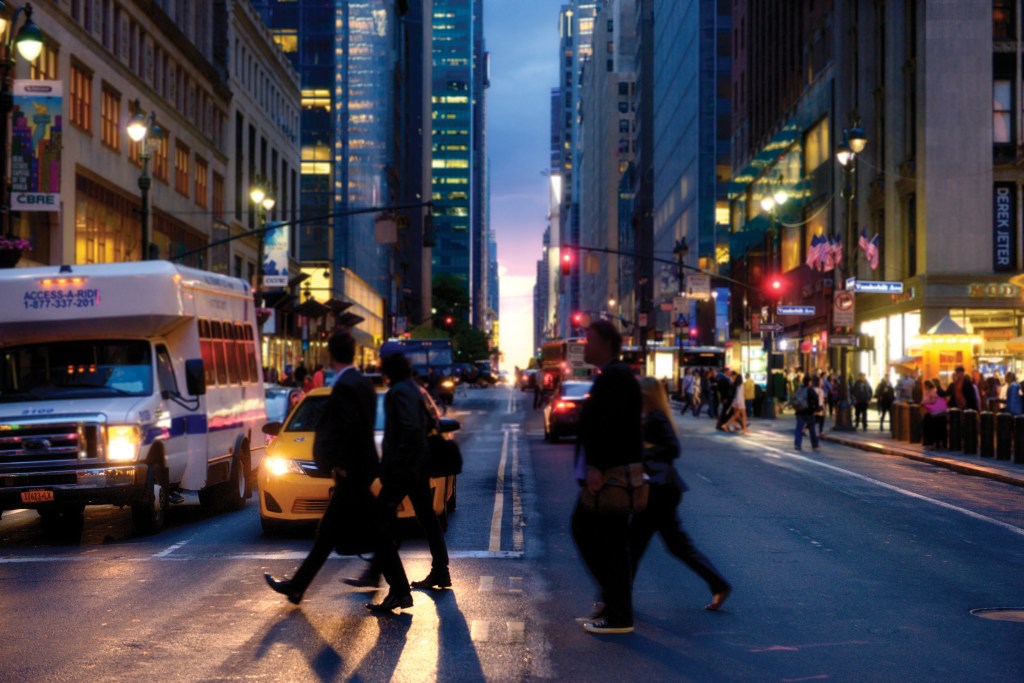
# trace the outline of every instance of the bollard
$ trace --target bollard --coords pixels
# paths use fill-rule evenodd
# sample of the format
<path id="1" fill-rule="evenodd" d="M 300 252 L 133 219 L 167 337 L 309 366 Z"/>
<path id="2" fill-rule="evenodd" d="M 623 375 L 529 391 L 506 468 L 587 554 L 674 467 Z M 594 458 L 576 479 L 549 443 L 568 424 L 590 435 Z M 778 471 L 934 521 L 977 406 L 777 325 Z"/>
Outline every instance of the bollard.
<path id="1" fill-rule="evenodd" d="M 982 458 L 990 458 L 994 457 L 994 437 L 995 417 L 993 413 L 989 411 L 985 411 L 980 414 L 979 424 L 980 448 L 979 454 Z"/>
<path id="2" fill-rule="evenodd" d="M 897 439 L 900 441 L 909 441 L 910 435 L 910 406 L 906 403 L 898 403 L 897 418 L 898 423 L 897 430 Z"/>
<path id="3" fill-rule="evenodd" d="M 762 412 L 761 417 L 764 419 L 768 419 L 772 420 L 776 419 L 775 403 L 771 396 L 766 394 L 763 399 L 762 406 Z"/>
<path id="4" fill-rule="evenodd" d="M 976 455 L 978 451 L 978 412 L 972 409 L 966 409 L 961 416 L 961 434 L 963 441 L 963 453 L 966 455 Z"/>
<path id="5" fill-rule="evenodd" d="M 889 429 L 892 439 L 897 440 L 896 409 L 896 405 L 894 404 L 890 407 L 889 416 L 889 421 L 890 425 Z"/>
<path id="6" fill-rule="evenodd" d="M 944 419 L 944 415 L 932 415 L 928 413 L 923 413 L 921 417 L 921 440 L 922 446 L 926 449 L 936 447 L 937 430 L 936 426 L 940 420 Z"/>
<path id="7" fill-rule="evenodd" d="M 919 404 L 911 403 L 908 406 L 909 417 L 908 418 L 908 436 L 907 440 L 911 443 L 922 443 L 922 415 Z"/>
<path id="8" fill-rule="evenodd" d="M 949 408 L 948 413 L 947 425 L 948 429 L 948 436 L 947 449 L 951 451 L 962 451 L 962 440 L 961 427 L 962 425 L 961 412 L 958 408 Z"/>
<path id="9" fill-rule="evenodd" d="M 1001 460 L 1010 460 L 1011 454 L 1011 438 L 1013 426 L 1013 416 L 1005 412 L 1001 412 L 996 417 L 996 459 Z"/>
<path id="10" fill-rule="evenodd" d="M 1024 465 L 1024 415 L 1019 415 L 1013 417 L 1013 463 L 1020 464 Z"/>
<path id="11" fill-rule="evenodd" d="M 948 413 L 943 413 L 936 416 L 932 422 L 933 443 L 933 446 L 938 449 L 946 449 L 948 442 Z"/>

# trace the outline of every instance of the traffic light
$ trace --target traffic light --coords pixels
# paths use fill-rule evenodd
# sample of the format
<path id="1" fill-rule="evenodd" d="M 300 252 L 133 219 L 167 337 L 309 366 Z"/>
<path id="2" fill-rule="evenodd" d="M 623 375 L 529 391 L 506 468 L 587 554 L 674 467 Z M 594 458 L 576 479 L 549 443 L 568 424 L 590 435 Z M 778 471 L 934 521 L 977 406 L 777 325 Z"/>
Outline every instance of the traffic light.
<path id="1" fill-rule="evenodd" d="M 773 275 L 768 279 L 767 292 L 770 297 L 777 299 L 781 296 L 785 288 L 785 282 L 781 276 Z"/>
<path id="2" fill-rule="evenodd" d="M 564 278 L 570 275 L 572 262 L 572 257 L 571 252 L 565 251 L 561 257 L 561 273 Z"/>
<path id="3" fill-rule="evenodd" d="M 696 327 L 690 327 L 689 330 L 689 336 L 691 340 L 695 340 L 697 338 L 698 334 L 698 328 Z"/>
<path id="4" fill-rule="evenodd" d="M 450 327 L 453 323 L 453 317 L 449 315 L 445 317 L 445 324 Z"/>
<path id="5" fill-rule="evenodd" d="M 583 314 L 580 312 L 575 312 L 572 316 L 572 321 L 575 326 L 581 326 L 583 323 Z"/>

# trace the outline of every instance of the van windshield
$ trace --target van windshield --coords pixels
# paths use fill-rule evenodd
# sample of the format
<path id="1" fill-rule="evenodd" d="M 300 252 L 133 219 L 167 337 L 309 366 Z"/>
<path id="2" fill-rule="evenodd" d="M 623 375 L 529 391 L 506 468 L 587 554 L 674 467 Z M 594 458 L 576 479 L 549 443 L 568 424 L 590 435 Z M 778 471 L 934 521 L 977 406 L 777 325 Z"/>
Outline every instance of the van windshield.
<path id="1" fill-rule="evenodd" d="M 0 403 L 125 396 L 147 396 L 153 393 L 152 349 L 149 342 L 137 340 L 90 340 L 86 341 L 65 341 L 0 348 Z"/>

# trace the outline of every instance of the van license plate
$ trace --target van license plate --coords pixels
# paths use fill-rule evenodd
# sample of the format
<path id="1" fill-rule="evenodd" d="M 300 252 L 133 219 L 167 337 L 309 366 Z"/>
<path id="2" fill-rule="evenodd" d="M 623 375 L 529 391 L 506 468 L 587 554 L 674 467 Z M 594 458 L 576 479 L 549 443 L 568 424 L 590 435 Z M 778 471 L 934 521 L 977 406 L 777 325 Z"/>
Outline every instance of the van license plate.
<path id="1" fill-rule="evenodd" d="M 54 500 L 54 494 L 52 490 L 29 490 L 21 493 L 21 500 L 25 503 L 30 503 L 49 502 Z"/>

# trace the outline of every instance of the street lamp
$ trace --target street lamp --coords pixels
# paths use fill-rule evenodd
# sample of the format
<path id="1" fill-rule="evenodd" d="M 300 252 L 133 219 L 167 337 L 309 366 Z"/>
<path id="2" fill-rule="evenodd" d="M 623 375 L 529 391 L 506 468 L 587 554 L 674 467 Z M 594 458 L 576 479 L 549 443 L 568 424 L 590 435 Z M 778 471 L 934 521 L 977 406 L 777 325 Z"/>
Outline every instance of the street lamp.
<path id="1" fill-rule="evenodd" d="M 136 98 L 129 106 L 133 113 L 129 120 L 127 127 L 127 133 L 132 142 L 141 143 L 139 158 L 141 165 L 141 171 L 138 181 L 141 197 L 140 217 L 142 229 L 141 260 L 153 260 L 156 256 L 152 239 L 152 228 L 150 219 L 149 192 L 152 182 L 148 172 L 148 165 L 152 155 L 150 139 L 162 139 L 163 131 L 156 124 L 156 111 L 151 111 L 147 114 L 142 113 L 140 101 Z"/>
<path id="2" fill-rule="evenodd" d="M 846 204 L 846 214 L 842 237 L 843 252 L 847 263 L 853 262 L 848 247 L 851 243 L 851 236 L 853 232 L 853 202 L 856 191 L 854 177 L 857 155 L 863 151 L 867 143 L 867 135 L 855 120 L 854 126 L 843 131 L 843 137 L 837 145 L 835 153 L 836 159 L 842 168 L 844 183 L 842 194 Z M 850 381 L 846 346 L 841 346 L 839 351 L 840 361 L 840 399 L 837 406 L 834 428 L 838 431 L 852 431 L 856 428 L 852 421 L 852 412 L 849 397 Z M 845 283 L 842 264 L 837 263 L 835 267 L 834 279 L 835 283 Z M 829 306 L 830 312 L 835 306 Z"/>
<path id="3" fill-rule="evenodd" d="M 0 0 L 0 37 L 6 32 L 4 43 L 4 51 L 0 58 L 0 165 L 0 222 L 0 230 L 4 234 L 10 234 L 10 211 L 8 189 L 7 167 L 9 152 L 8 130 L 10 113 L 13 109 L 13 96 L 11 91 L 15 64 L 15 46 L 22 57 L 31 62 L 37 58 L 43 48 L 43 32 L 32 20 L 33 9 L 30 3 L 23 5 L 15 10 L 9 23 L 3 17 L 7 9 L 6 3 Z M 19 19 L 24 15 L 24 24 L 15 32 Z"/>
<path id="4" fill-rule="evenodd" d="M 274 208 L 276 201 L 265 181 L 257 177 L 250 189 L 250 198 L 256 208 L 259 233 L 258 238 L 257 274 L 256 291 L 256 308 L 262 307 L 263 272 L 264 268 L 264 253 L 265 235 L 263 231 L 266 219 L 266 214 Z"/>

